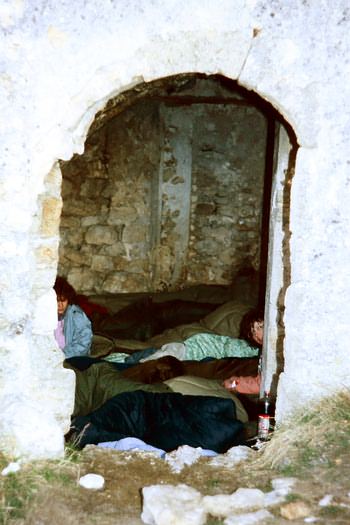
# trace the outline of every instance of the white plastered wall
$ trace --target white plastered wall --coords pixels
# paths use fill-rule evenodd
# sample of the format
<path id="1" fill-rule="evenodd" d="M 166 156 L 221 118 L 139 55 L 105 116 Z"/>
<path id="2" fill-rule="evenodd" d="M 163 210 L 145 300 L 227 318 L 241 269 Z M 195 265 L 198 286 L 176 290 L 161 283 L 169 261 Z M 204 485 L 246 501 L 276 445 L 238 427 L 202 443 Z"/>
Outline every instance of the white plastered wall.
<path id="1" fill-rule="evenodd" d="M 52 287 L 56 273 L 60 200 L 60 176 L 56 159 L 68 160 L 75 153 L 81 153 L 89 126 L 98 110 L 115 94 L 139 82 L 181 73 L 195 72 L 224 75 L 255 91 L 272 104 L 293 127 L 299 146 L 291 194 L 290 243 L 291 282 L 286 292 L 284 357 L 285 367 L 278 386 L 277 413 L 280 421 L 295 408 L 350 384 L 347 342 L 349 283 L 349 229 L 350 223 L 348 161 L 349 121 L 349 38 L 346 0 L 312 0 L 308 2 L 279 2 L 272 0 L 208 0 L 118 1 L 78 0 L 70 4 L 39 0 L 28 2 L 19 0 L 1 6 L 0 13 L 2 36 L 1 112 L 3 120 L 0 192 L 0 270 L 0 403 L 2 410 L 0 437 L 3 451 L 33 457 L 55 456 L 63 453 L 63 433 L 69 423 L 74 387 L 72 373 L 59 367 L 62 359 L 52 337 L 56 308 Z M 268 319 L 274 319 L 272 303 Z"/>

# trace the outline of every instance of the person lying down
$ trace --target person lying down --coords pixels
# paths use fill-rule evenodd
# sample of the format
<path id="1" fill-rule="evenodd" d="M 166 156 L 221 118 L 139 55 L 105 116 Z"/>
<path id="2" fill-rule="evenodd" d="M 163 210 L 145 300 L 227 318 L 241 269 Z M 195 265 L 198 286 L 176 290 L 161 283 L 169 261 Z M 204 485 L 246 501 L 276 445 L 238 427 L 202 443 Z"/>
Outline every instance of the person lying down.
<path id="1" fill-rule="evenodd" d="M 152 445 L 167 451 L 171 450 L 183 444 L 223 452 L 233 445 L 242 443 L 242 422 L 237 415 L 235 403 L 230 399 L 215 399 L 209 394 L 199 399 L 197 395 L 193 396 L 167 392 L 156 392 L 146 391 L 147 385 L 139 384 L 131 387 L 134 391 L 124 392 L 110 397 L 104 394 L 105 403 L 101 398 L 97 408 L 88 410 L 86 400 L 92 400 L 96 407 L 96 391 L 105 390 L 106 381 L 100 376 L 104 369 L 108 367 L 108 373 L 113 375 L 113 389 L 118 382 L 112 364 L 100 363 L 91 366 L 91 373 L 99 372 L 94 383 L 95 387 L 86 389 L 84 406 L 75 411 L 72 428 L 80 437 L 79 446 L 83 448 L 84 444 L 118 440 L 128 436 L 136 437 Z M 249 372 L 253 377 L 257 374 L 259 348 L 243 340 L 224 337 L 224 341 L 230 339 L 253 351 L 254 362 L 249 363 Z M 234 379 L 229 374 L 231 384 L 220 383 L 227 390 L 231 390 L 233 381 L 236 390 L 243 372 L 242 368 L 236 368 Z M 213 337 L 210 338 L 210 355 L 213 351 Z M 203 334 L 210 337 L 216 334 Z M 86 371 L 81 376 L 86 377 Z"/>
<path id="2" fill-rule="evenodd" d="M 219 359 L 228 357 L 247 358 L 255 357 L 259 355 L 261 346 L 263 341 L 263 316 L 260 310 L 254 309 L 249 311 L 243 316 L 240 328 L 240 337 L 238 338 L 206 332 L 194 334 L 183 342 L 173 342 L 163 345 L 160 349 L 150 348 L 134 352 L 132 355 L 124 353 L 114 353 L 104 358 L 109 361 L 131 364 L 140 363 L 161 358 L 165 356 L 172 356 L 181 361 L 187 361 L 192 360 L 199 361 L 208 357 Z"/>
<path id="3" fill-rule="evenodd" d="M 147 349 L 135 352 L 132 355 L 124 353 L 114 353 L 104 358 L 108 361 L 133 364 L 154 360 L 166 356 L 172 356 L 181 361 L 190 360 L 194 360 L 199 361 L 208 357 L 219 359 L 227 357 L 256 357 L 259 353 L 259 347 L 250 345 L 248 342 L 242 339 L 210 333 L 198 333 L 186 339 L 184 343 L 175 342 L 166 344 L 159 349 Z"/>
<path id="4" fill-rule="evenodd" d="M 260 392 L 261 378 L 260 374 L 252 376 L 240 376 L 234 375 L 229 378 L 224 380 L 222 384 L 227 390 L 234 393 L 249 394 L 259 394 Z"/>
<path id="5" fill-rule="evenodd" d="M 174 392 L 157 393 L 141 390 L 123 392 L 109 399 L 100 407 L 86 415 L 73 418 L 70 437 L 77 448 L 82 448 L 88 444 L 97 444 L 103 442 L 111 442 L 130 437 L 136 437 L 148 444 L 168 452 L 177 448 L 182 445 L 197 447 L 221 453 L 225 452 L 231 447 L 243 443 L 245 439 L 243 422 L 238 417 L 236 405 L 233 399 L 208 395 L 190 395 Z"/>
<path id="6" fill-rule="evenodd" d="M 264 327 L 263 313 L 261 309 L 251 309 L 244 315 L 240 324 L 240 336 L 250 343 L 255 344 L 261 347 L 263 343 Z M 243 375 L 235 374 L 224 380 L 222 384 L 230 392 L 242 394 L 251 394 L 260 395 L 261 378 L 259 366 L 256 374 Z"/>

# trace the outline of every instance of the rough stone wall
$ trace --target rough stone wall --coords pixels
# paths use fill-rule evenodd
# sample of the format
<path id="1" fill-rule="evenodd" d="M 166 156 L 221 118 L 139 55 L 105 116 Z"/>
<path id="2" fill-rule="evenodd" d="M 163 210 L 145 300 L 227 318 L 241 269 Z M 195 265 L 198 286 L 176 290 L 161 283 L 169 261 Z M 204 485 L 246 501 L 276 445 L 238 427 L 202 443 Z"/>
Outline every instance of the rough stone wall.
<path id="1" fill-rule="evenodd" d="M 69 281 L 80 291 L 86 293 L 96 293 L 122 291 L 143 291 L 150 288 L 150 260 L 151 240 L 150 236 L 152 185 L 154 175 L 158 169 L 160 154 L 157 109 L 151 105 L 137 104 L 135 109 L 125 111 L 92 136 L 86 145 L 84 155 L 75 157 L 71 162 L 62 165 L 63 183 L 62 187 L 63 209 L 60 230 L 61 235 L 59 272 L 68 277 Z"/>
<path id="2" fill-rule="evenodd" d="M 197 137 L 193 149 L 193 210 L 189 254 L 189 280 L 206 282 L 215 281 L 229 284 L 239 270 L 246 267 L 252 267 L 259 271 L 262 208 L 264 179 L 266 140 L 266 119 L 254 108 L 250 107 L 214 107 L 205 112 L 197 110 L 192 136 Z"/>
<path id="3" fill-rule="evenodd" d="M 46 202 L 48 175 L 60 159 L 69 160 L 74 153 L 82 153 L 88 130 L 96 114 L 112 97 L 136 84 L 187 72 L 223 75 L 254 91 L 278 110 L 290 125 L 299 146 L 291 185 L 288 244 L 290 252 L 290 283 L 285 293 L 284 328 L 284 369 L 277 388 L 277 418 L 280 422 L 296 409 L 350 385 L 350 361 L 348 357 L 348 334 L 350 275 L 348 264 L 350 257 L 349 159 L 348 152 L 350 111 L 349 12 L 347 0 L 310 0 L 303 2 L 282 2 L 275 0 L 203 1 L 199 9 L 197 1 L 149 0 L 108 2 L 79 0 L 69 3 L 35 0 L 29 2 L 9 2 L 0 9 L 1 45 L 1 116 L 6 124 L 1 135 L 0 222 L 1 253 L 0 258 L 0 357 L 1 361 L 0 402 L 2 409 L 0 432 L 2 449 L 13 454 L 23 453 L 31 457 L 62 454 L 63 448 L 62 429 L 69 420 L 69 405 L 73 397 L 73 383 L 63 385 L 62 378 L 71 374 L 57 366 L 59 355 L 51 334 L 55 323 L 56 306 L 52 288 L 57 265 L 58 227 L 56 201 Z M 51 216 L 53 228 L 42 236 L 41 225 L 46 223 L 46 216 Z M 58 174 L 52 183 L 53 194 L 61 192 Z M 58 405 L 62 393 L 68 404 Z M 20 436 L 32 437 L 25 444 Z"/>
<path id="4" fill-rule="evenodd" d="M 153 291 L 163 289 L 173 289 L 199 283 L 229 284 L 238 270 L 247 267 L 259 268 L 262 198 L 264 178 L 266 139 L 266 119 L 259 110 L 250 105 L 242 106 L 198 103 L 188 106 L 172 104 L 171 97 L 167 104 L 150 100 L 140 101 L 110 120 L 86 141 L 84 154 L 62 164 L 63 180 L 62 190 L 63 208 L 60 229 L 60 253 L 58 271 L 67 277 L 77 290 L 86 293 Z M 211 88 L 215 87 L 214 81 L 207 81 Z"/>

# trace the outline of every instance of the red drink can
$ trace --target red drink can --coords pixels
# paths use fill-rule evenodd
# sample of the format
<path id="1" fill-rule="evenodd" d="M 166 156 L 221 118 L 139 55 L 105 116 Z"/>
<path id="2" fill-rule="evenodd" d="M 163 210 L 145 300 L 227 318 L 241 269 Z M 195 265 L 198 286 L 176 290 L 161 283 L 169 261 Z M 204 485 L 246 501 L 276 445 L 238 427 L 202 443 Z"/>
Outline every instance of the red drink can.
<path id="1" fill-rule="evenodd" d="M 266 414 L 263 414 L 258 416 L 258 438 L 264 440 L 268 438 L 270 426 L 270 416 Z"/>

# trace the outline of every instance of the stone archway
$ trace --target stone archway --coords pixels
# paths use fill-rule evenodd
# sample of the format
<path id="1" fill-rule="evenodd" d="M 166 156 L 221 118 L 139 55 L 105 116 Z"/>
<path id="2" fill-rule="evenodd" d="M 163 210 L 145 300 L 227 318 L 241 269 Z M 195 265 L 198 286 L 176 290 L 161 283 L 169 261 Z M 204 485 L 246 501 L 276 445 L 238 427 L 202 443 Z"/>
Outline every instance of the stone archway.
<path id="1" fill-rule="evenodd" d="M 110 100 L 96 116 L 88 132 L 84 154 L 62 164 L 64 204 L 62 218 L 59 270 L 82 293 L 158 291 L 164 284 L 167 290 L 197 283 L 229 284 L 236 267 L 242 270 L 258 265 L 260 285 L 258 301 L 262 307 L 267 297 L 267 328 L 264 349 L 264 388 L 270 390 L 273 376 L 275 393 L 279 373 L 283 370 L 283 327 L 284 295 L 288 282 L 289 261 L 282 248 L 289 224 L 289 192 L 294 159 L 290 153 L 295 140 L 293 133 L 278 112 L 258 96 L 243 89 L 233 81 L 219 75 L 183 74 L 137 85 Z M 207 178 L 199 173 L 206 169 L 202 159 L 196 168 L 199 147 L 207 156 L 212 151 L 218 165 L 216 176 L 211 160 Z M 203 243 L 203 234 L 198 230 L 204 216 L 209 249 L 200 251 L 195 246 Z M 209 129 L 195 148 L 193 143 L 198 140 L 207 123 Z M 210 143 L 211 134 L 218 135 L 221 126 L 226 132 Z M 214 222 L 216 226 L 211 240 L 208 228 Z M 239 161 L 237 165 L 238 175 L 233 172 L 238 152 Z M 194 189 L 199 184 L 203 188 L 198 195 Z M 121 150 L 115 159 L 112 154 L 114 149 Z M 195 210 L 201 208 L 198 222 Z M 243 141 L 244 134 L 249 137 L 248 143 Z M 225 190 L 216 189 L 223 182 Z M 241 191 L 239 181 L 245 181 Z M 269 243 L 269 228 L 273 233 Z M 273 213 L 269 226 L 271 205 Z M 138 137 L 133 144 L 132 134 Z M 220 171 L 227 175 L 220 179 Z M 189 244 L 189 230 L 193 239 Z M 163 223 L 170 220 L 170 227 Z"/>
<path id="2" fill-rule="evenodd" d="M 1 79 L 4 92 L 3 118 L 8 124 L 2 139 L 4 147 L 1 193 L 1 227 L 3 271 L 1 278 L 1 380 L 0 403 L 3 408 L 0 430 L 4 451 L 35 457 L 54 456 L 63 454 L 63 432 L 69 422 L 73 385 L 71 374 L 61 368 L 61 359 L 51 335 L 55 322 L 55 299 L 51 290 L 57 267 L 58 231 L 61 201 L 58 159 L 69 160 L 73 154 L 82 152 L 87 132 L 96 114 L 112 97 L 141 82 L 188 72 L 224 75 L 256 93 L 278 110 L 294 130 L 299 146 L 291 194 L 289 236 L 290 284 L 285 295 L 285 368 L 279 384 L 277 414 L 281 420 L 298 406 L 349 383 L 346 330 L 348 314 L 342 300 L 350 287 L 347 267 L 349 218 L 347 195 L 346 142 L 348 137 L 347 42 L 345 16 L 327 2 L 321 6 L 306 2 L 298 7 L 266 1 L 221 2 L 219 6 L 206 4 L 199 10 L 195 0 L 176 6 L 159 2 L 132 6 L 128 2 L 108 3 L 101 8 L 98 2 L 89 2 L 88 10 L 77 4 L 68 7 L 52 2 L 45 3 L 40 14 L 35 6 L 22 5 L 10 6 L 0 22 L 6 30 L 6 51 L 4 58 L 7 74 Z M 277 230 L 273 237 L 279 245 L 281 235 Z M 270 308 L 269 319 L 276 321 L 274 311 Z M 282 163 L 278 173 L 285 173 Z M 280 194 L 276 185 L 277 203 Z M 273 293 L 278 296 L 278 285 Z"/>
<path id="3" fill-rule="evenodd" d="M 53 294 L 51 290 L 39 297 L 36 305 L 33 338 L 37 349 L 31 358 L 29 368 L 35 367 L 40 385 L 51 394 L 44 400 L 38 393 L 38 382 L 25 389 L 19 397 L 24 396 L 25 400 L 22 407 L 22 398 L 17 405 L 12 403 L 4 419 L 8 421 L 4 443 L 5 449 L 29 456 L 42 457 L 60 455 L 63 450 L 63 434 L 68 427 L 74 394 L 74 380 L 72 372 L 61 368 L 62 357 L 49 331 L 55 324 L 55 311 L 52 307 Z M 62 205 L 62 198 L 60 194 L 62 177 L 59 164 L 56 161 L 44 180 L 44 190 L 41 194 L 38 201 L 38 208 L 41 217 L 37 224 L 37 229 L 40 239 L 40 247 L 35 251 L 37 271 L 44 271 L 44 278 L 54 278 L 58 254 L 59 236 L 58 232 Z M 20 437 L 26 427 L 32 428 L 33 423 L 39 431 L 32 433 L 30 441 L 23 441 Z M 49 446 L 44 446 L 39 437 L 44 429 Z M 275 355 L 275 350 L 269 341 L 270 357 Z M 21 419 L 20 424 L 16 424 L 17 417 Z M 280 246 L 274 250 L 280 252 Z M 269 367 L 274 372 L 273 364 Z M 49 347 L 50 355 L 46 354 Z M 86 114 L 82 120 L 86 119 Z M 281 168 L 280 173 L 284 173 Z"/>
<path id="4" fill-rule="evenodd" d="M 264 384 L 262 388 L 270 390 L 272 381 L 277 379 L 282 369 L 283 353 L 283 312 L 284 307 L 283 296 L 286 286 L 284 266 L 286 262 L 286 257 L 282 245 L 285 238 L 289 214 L 289 197 L 284 194 L 290 189 L 287 181 L 291 179 L 294 168 L 294 158 L 291 154 L 292 146 L 295 141 L 293 133 L 278 113 L 271 107 L 274 124 L 273 130 L 274 140 L 270 145 L 272 157 L 267 160 L 270 165 L 270 173 L 265 174 L 265 184 L 273 186 L 267 188 L 267 199 L 272 201 L 268 205 L 271 211 L 270 228 L 273 233 L 272 237 L 273 241 L 269 242 L 264 231 L 265 241 L 269 247 L 264 248 L 268 253 L 268 261 L 264 270 L 268 269 L 268 275 L 263 277 L 267 282 L 266 296 L 267 304 L 268 329 L 265 333 L 264 354 Z M 57 229 L 60 221 L 59 217 L 61 208 L 61 197 L 57 198 L 59 194 L 61 185 L 61 177 L 60 168 L 57 164 L 48 176 L 46 183 L 50 195 L 43 203 L 43 222 L 41 228 L 48 235 Z M 265 109 L 269 105 L 261 99 L 261 104 Z M 252 94 L 254 101 L 260 100 L 258 96 Z M 72 387 L 68 386 L 71 392 L 73 397 Z M 71 381 L 71 378 L 66 377 L 66 381 Z M 266 216 L 270 217 L 270 210 Z"/>

